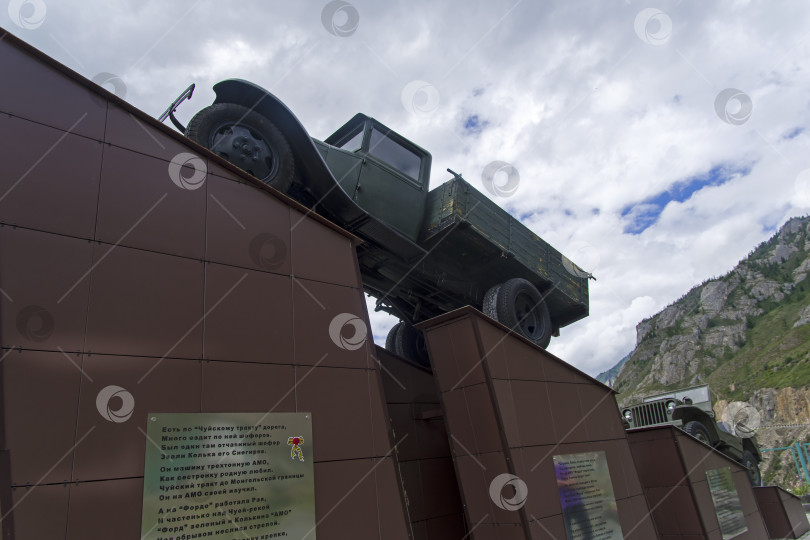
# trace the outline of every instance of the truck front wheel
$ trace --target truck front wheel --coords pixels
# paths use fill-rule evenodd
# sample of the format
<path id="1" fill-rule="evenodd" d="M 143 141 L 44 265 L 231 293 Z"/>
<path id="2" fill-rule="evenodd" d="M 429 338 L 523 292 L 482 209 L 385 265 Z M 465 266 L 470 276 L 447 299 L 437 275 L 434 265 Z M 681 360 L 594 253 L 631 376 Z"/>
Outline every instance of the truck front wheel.
<path id="1" fill-rule="evenodd" d="M 397 355 L 425 367 L 429 367 L 430 363 L 426 345 L 422 331 L 405 322 L 401 322 L 394 325 L 387 336 L 385 349 Z"/>
<path id="2" fill-rule="evenodd" d="M 189 122 L 185 135 L 262 181 L 284 192 L 288 191 L 292 183 L 294 172 L 294 161 L 291 149 L 285 137 L 277 127 L 264 116 L 246 107 L 231 103 L 217 103 L 201 110 Z"/>
<path id="3" fill-rule="evenodd" d="M 550 315 L 546 304 L 541 294 L 531 282 L 521 278 L 513 278 L 491 289 L 486 293 L 483 307 L 484 313 L 543 348 L 547 347 L 551 338 L 552 329 Z"/>

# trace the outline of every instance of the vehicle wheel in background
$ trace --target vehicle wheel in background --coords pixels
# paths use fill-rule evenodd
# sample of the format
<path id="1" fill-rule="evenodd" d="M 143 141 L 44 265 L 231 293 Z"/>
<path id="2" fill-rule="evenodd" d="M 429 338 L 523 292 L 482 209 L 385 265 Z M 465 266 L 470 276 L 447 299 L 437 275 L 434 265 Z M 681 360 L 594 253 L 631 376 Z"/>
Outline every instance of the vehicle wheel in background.
<path id="1" fill-rule="evenodd" d="M 281 191 L 287 192 L 292 184 L 294 172 L 294 158 L 289 144 L 279 129 L 266 117 L 241 105 L 230 103 L 219 103 L 207 107 L 198 112 L 189 122 L 186 132 L 186 136 L 259 179 Z"/>
<path id="2" fill-rule="evenodd" d="M 397 355 L 425 367 L 429 367 L 430 363 L 424 336 L 422 331 L 418 330 L 408 323 L 402 322 L 396 332 L 393 339 L 393 352 Z"/>
<path id="3" fill-rule="evenodd" d="M 712 446 L 710 435 L 708 430 L 701 422 L 693 420 L 687 423 L 684 427 L 684 431 L 700 441 L 710 446 Z"/>
<path id="4" fill-rule="evenodd" d="M 400 322 L 394 325 L 389 331 L 386 338 L 385 347 L 386 350 L 396 355 L 395 347 L 394 343 L 395 343 L 397 333 L 404 323 Z"/>
<path id="5" fill-rule="evenodd" d="M 533 284 L 523 278 L 512 278 L 501 285 L 488 291 L 487 296 L 494 290 L 495 320 L 512 329 L 541 347 L 546 348 L 550 342 L 552 330 L 548 308 L 541 294 Z M 484 309 L 492 309 L 487 307 L 488 300 L 485 296 Z M 488 303 L 492 303 L 491 297 Z"/>
<path id="6" fill-rule="evenodd" d="M 742 466 L 746 468 L 749 480 L 752 486 L 762 486 L 761 476 L 758 463 L 753 454 L 748 450 L 744 450 L 741 462 Z"/>

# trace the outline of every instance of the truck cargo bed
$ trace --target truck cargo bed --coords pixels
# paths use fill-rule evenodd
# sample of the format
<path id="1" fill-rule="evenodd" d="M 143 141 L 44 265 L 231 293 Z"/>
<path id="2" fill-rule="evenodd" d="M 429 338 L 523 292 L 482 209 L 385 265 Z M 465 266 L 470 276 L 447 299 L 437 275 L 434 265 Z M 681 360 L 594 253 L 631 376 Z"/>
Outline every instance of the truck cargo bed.
<path id="1" fill-rule="evenodd" d="M 562 327 L 588 315 L 588 275 L 570 262 L 565 260 L 562 254 L 465 181 L 456 177 L 429 192 L 421 245 L 429 250 L 441 241 L 443 253 L 452 253 L 467 277 L 473 277 L 485 289 L 502 282 L 503 276 L 522 277 L 534 283 L 545 297 L 554 326 Z"/>

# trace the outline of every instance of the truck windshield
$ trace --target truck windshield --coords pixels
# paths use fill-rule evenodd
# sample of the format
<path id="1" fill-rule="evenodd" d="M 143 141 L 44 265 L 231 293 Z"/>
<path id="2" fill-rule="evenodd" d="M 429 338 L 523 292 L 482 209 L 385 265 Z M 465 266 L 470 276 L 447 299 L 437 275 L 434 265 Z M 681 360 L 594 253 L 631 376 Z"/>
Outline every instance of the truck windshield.
<path id="1" fill-rule="evenodd" d="M 418 180 L 420 171 L 421 159 L 417 154 L 406 148 L 375 128 L 371 132 L 369 148 L 369 154 L 385 163 L 414 180 Z"/>

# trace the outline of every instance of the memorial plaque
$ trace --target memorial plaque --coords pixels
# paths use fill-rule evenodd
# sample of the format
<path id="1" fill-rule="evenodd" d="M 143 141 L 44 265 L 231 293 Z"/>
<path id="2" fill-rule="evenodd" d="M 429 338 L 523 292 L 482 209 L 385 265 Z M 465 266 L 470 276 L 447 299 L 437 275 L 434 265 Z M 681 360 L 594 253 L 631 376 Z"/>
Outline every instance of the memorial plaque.
<path id="1" fill-rule="evenodd" d="M 623 540 L 613 488 L 604 451 L 553 456 L 558 489 L 568 540 Z"/>
<path id="2" fill-rule="evenodd" d="M 708 483 L 722 535 L 723 540 L 734 538 L 748 530 L 740 501 L 734 482 L 730 467 L 706 471 Z"/>
<path id="3" fill-rule="evenodd" d="M 176 540 L 200 537 L 218 539 L 290 538 L 315 540 L 315 517 L 312 426 L 311 413 L 150 413 L 147 429 L 141 540 Z"/>

